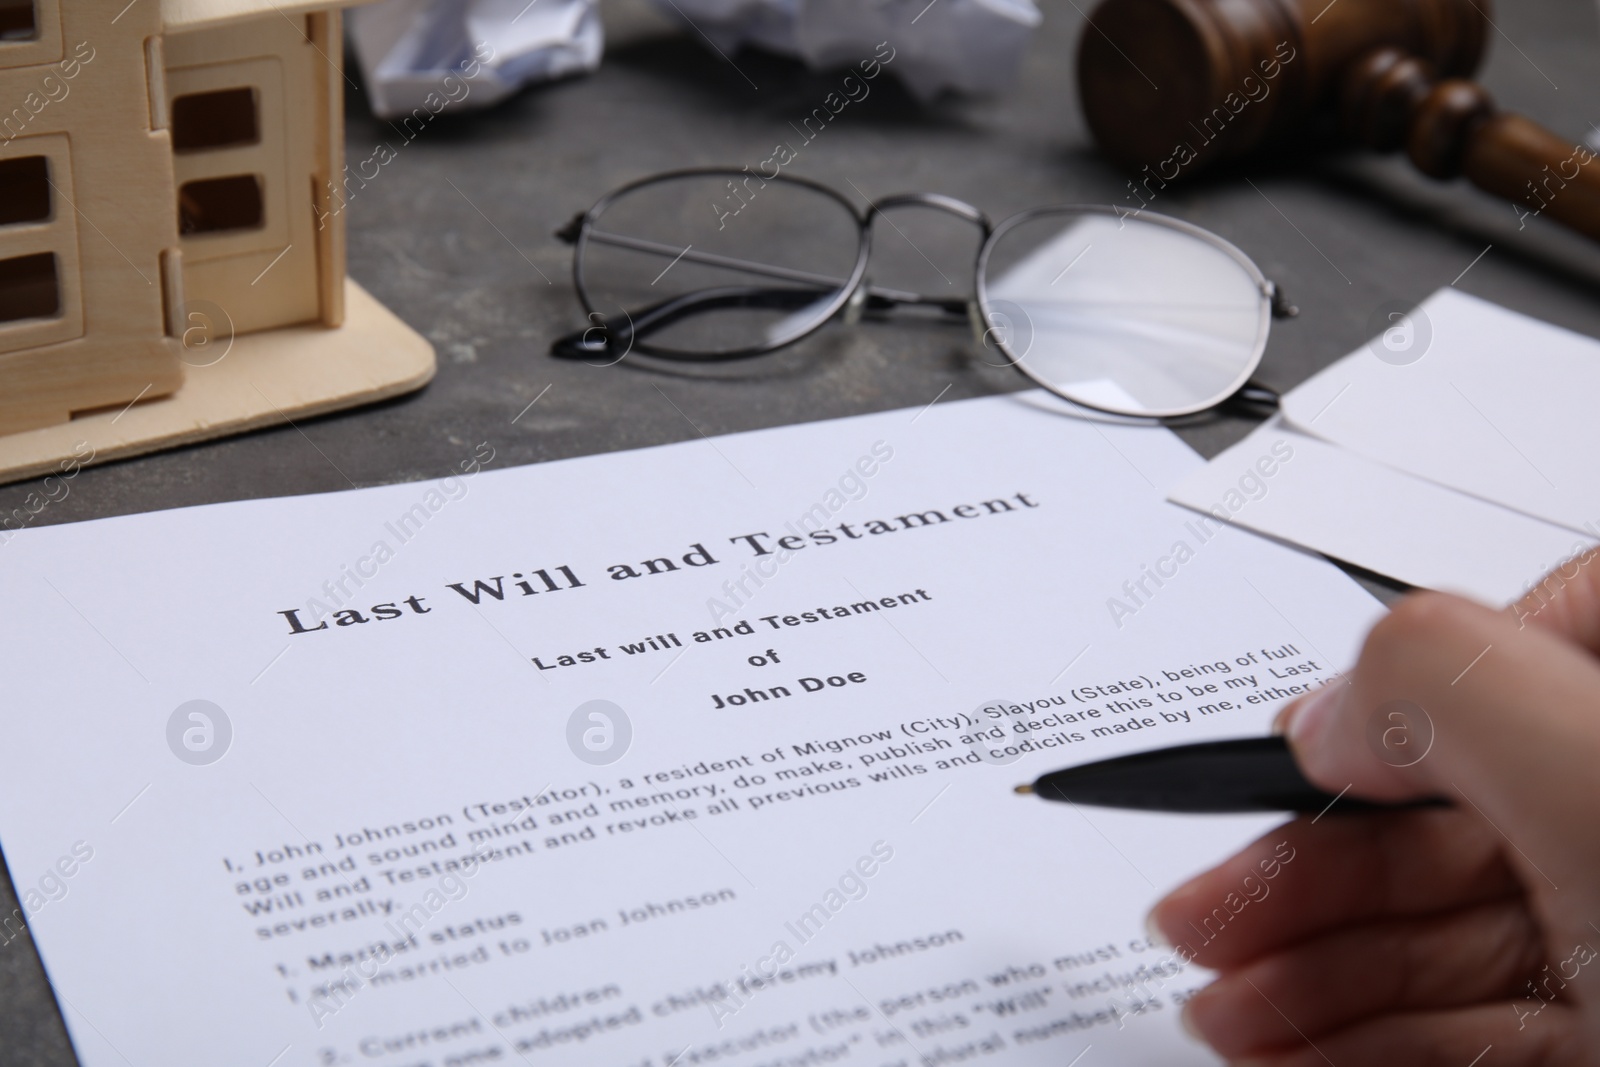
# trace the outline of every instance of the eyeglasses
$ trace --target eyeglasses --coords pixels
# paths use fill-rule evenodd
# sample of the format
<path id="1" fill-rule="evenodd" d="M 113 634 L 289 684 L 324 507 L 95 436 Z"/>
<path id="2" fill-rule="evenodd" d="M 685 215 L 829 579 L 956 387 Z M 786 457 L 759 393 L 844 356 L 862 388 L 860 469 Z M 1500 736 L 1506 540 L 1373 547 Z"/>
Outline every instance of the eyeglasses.
<path id="1" fill-rule="evenodd" d="M 803 339 L 840 314 L 852 326 L 864 314 L 918 306 L 971 321 L 976 340 L 1046 390 L 1090 410 L 1124 416 L 1170 418 L 1205 412 L 1229 401 L 1275 408 L 1278 394 L 1250 379 L 1261 361 L 1271 319 L 1296 313 L 1244 252 L 1213 233 L 1171 217 L 1092 206 L 1039 207 L 1012 216 L 995 226 L 975 207 L 940 194 L 906 194 L 876 201 L 860 214 L 839 192 L 806 179 L 716 167 L 664 173 L 622 186 L 556 234 L 574 247 L 574 283 L 591 325 L 552 344 L 553 356 L 611 365 L 633 354 L 680 362 L 720 362 L 768 354 Z M 936 297 L 874 285 L 867 278 L 874 221 L 886 212 L 910 205 L 944 211 L 979 226 L 982 234 L 971 298 Z"/>

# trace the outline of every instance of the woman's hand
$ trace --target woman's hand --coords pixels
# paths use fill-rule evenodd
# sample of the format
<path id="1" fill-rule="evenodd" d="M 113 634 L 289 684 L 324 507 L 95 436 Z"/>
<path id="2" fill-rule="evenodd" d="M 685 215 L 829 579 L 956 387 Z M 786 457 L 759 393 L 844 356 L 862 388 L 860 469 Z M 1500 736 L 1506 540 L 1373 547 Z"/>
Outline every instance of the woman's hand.
<path id="1" fill-rule="evenodd" d="M 1371 815 L 1331 813 L 1298 819 L 1174 892 L 1156 907 L 1151 922 L 1181 953 L 1220 976 L 1185 1007 L 1185 1024 L 1232 1063 L 1289 1067 L 1600 1065 L 1600 554 L 1592 552 L 1559 568 L 1522 602 L 1503 612 L 1437 593 L 1410 596 L 1373 629 L 1351 674 L 1292 703 L 1279 719 L 1305 773 L 1323 789 L 1376 800 L 1445 796 L 1453 807 Z M 1292 849 L 1265 897 L 1232 916 L 1222 903 L 1271 857 L 1281 858 Z"/>

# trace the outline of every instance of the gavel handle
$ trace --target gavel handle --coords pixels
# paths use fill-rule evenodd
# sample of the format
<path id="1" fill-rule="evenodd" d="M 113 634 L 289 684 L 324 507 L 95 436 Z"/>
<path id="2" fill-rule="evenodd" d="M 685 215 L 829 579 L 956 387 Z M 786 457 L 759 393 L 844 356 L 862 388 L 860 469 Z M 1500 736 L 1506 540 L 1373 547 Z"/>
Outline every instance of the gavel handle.
<path id="1" fill-rule="evenodd" d="M 1532 216 L 1549 215 L 1593 239 L 1600 240 L 1600 163 L 1594 150 L 1573 145 L 1525 117 L 1504 111 L 1487 116 L 1469 134 L 1462 162 L 1462 173 L 1479 188 L 1512 202 L 1524 227 Z"/>
<path id="2" fill-rule="evenodd" d="M 1426 174 L 1445 181 L 1463 175 L 1481 189 L 1510 201 L 1523 227 L 1532 218 L 1545 214 L 1598 241 L 1600 234 L 1600 153 L 1571 143 L 1522 116 L 1498 110 L 1489 94 L 1473 81 L 1457 78 L 1438 80 L 1427 62 L 1390 46 L 1372 52 L 1353 65 L 1345 81 L 1341 110 L 1346 131 L 1382 152 L 1404 147 L 1414 164 Z"/>

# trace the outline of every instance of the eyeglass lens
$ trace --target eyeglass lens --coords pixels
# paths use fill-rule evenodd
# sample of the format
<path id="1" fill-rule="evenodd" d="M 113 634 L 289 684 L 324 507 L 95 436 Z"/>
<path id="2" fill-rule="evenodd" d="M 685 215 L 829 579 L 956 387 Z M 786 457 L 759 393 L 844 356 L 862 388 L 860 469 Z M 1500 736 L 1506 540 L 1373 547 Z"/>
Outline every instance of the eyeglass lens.
<path id="1" fill-rule="evenodd" d="M 984 271 L 985 314 L 991 334 L 1028 375 L 1068 398 L 1103 410 L 1136 415 L 1181 414 L 1215 405 L 1238 389 L 1256 365 L 1270 320 L 1270 302 L 1257 275 L 1226 248 L 1183 229 L 1133 216 L 1050 210 L 1005 228 L 991 244 Z"/>
<path id="2" fill-rule="evenodd" d="M 614 328 L 632 322 L 638 331 L 637 349 L 665 354 L 710 355 L 776 348 L 817 327 L 838 308 L 856 266 L 860 245 L 860 224 L 845 202 L 807 185 L 732 174 L 670 176 L 617 194 L 591 223 L 585 239 L 580 279 L 592 308 Z"/>

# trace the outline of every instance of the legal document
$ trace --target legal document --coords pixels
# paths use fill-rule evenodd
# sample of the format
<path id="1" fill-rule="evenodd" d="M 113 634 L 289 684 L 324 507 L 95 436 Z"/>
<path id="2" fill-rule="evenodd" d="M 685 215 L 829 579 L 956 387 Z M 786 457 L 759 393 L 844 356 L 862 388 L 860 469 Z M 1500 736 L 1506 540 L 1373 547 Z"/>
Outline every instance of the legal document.
<path id="1" fill-rule="evenodd" d="M 1279 822 L 1271 817 L 1184 817 L 1050 805 L 1011 791 L 1045 771 L 1146 748 L 1261 733 L 1282 701 L 1336 677 L 1382 608 L 1327 562 L 1163 500 L 1201 461 L 1170 432 L 1068 419 L 1040 394 L 1019 394 L 692 441 L 668 446 L 503 470 L 496 439 L 464 445 L 456 474 L 433 482 L 217 505 L 30 530 L 0 543 L 0 599 L 11 622 L 0 656 L 8 685 L 8 762 L 0 781 L 0 845 L 79 1057 L 87 1067 L 561 1064 L 680 1067 L 1200 1064 L 1216 1061 L 1177 1027 L 1178 1009 L 1207 979 L 1144 933 L 1143 914 L 1161 894 Z M 1272 888 L 1269 880 L 1225 898 L 1201 937 L 1219 938 Z"/>

